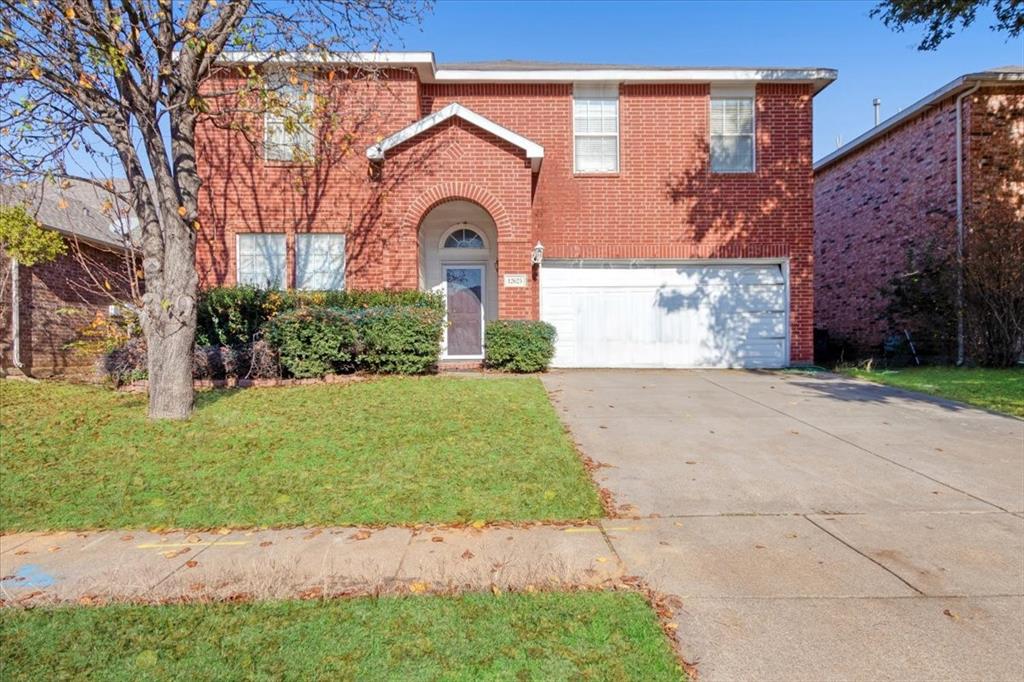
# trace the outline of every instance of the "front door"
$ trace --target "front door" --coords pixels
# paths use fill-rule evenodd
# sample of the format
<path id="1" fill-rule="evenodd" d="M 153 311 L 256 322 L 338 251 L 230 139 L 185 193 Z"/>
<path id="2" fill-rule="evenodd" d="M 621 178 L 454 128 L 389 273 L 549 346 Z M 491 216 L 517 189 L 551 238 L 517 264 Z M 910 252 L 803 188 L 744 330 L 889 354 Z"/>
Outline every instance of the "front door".
<path id="1" fill-rule="evenodd" d="M 457 358 L 483 356 L 483 266 L 445 266 L 447 313 L 447 356 Z"/>

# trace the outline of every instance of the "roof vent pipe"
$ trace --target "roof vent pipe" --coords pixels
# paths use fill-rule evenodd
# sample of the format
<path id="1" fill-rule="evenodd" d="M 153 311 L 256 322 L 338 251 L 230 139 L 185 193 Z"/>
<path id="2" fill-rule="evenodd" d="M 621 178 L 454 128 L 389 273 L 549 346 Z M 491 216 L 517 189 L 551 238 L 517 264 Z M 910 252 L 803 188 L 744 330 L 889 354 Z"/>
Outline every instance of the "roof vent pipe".
<path id="1" fill-rule="evenodd" d="M 880 112 L 881 102 L 880 98 L 873 98 L 874 118 L 874 125 L 878 126 L 880 122 Z"/>

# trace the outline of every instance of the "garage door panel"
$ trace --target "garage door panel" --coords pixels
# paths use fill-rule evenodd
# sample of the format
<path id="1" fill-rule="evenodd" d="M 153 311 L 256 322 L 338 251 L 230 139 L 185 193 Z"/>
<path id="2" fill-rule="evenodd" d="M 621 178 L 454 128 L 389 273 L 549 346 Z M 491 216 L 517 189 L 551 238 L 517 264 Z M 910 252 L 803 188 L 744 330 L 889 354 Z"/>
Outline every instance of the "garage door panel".
<path id="1" fill-rule="evenodd" d="M 542 318 L 556 326 L 558 334 L 554 367 L 678 367 L 781 366 L 786 364 L 786 285 L 780 265 L 709 265 L 586 267 L 546 265 L 541 272 Z"/>

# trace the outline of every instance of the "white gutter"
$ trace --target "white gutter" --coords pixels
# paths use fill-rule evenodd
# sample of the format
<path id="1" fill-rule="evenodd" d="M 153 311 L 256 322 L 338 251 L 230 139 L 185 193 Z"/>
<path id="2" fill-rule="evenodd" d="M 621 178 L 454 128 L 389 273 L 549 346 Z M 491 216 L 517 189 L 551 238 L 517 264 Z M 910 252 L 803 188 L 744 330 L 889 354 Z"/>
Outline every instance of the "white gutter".
<path id="1" fill-rule="evenodd" d="M 486 68 L 439 68 L 432 52 L 332 52 L 318 51 L 268 52 L 226 51 L 217 57 L 218 64 L 296 64 L 359 65 L 414 68 L 422 83 L 563 83 L 586 82 L 659 83 L 693 82 L 698 83 L 754 83 L 758 82 L 813 83 L 815 94 L 837 79 L 838 73 L 835 69 L 811 67 L 784 68 L 720 67 L 692 67 L 688 68 L 656 67 L 623 68 L 614 66 L 585 68 L 530 68 L 526 66 L 520 69 Z"/>
<path id="2" fill-rule="evenodd" d="M 967 97 L 975 92 L 981 87 L 981 83 L 975 83 L 972 87 L 960 94 L 956 100 L 956 210 L 957 232 L 956 254 L 957 260 L 957 365 L 963 365 L 965 361 L 964 278 L 965 227 L 964 214 L 963 159 L 962 102 Z"/>

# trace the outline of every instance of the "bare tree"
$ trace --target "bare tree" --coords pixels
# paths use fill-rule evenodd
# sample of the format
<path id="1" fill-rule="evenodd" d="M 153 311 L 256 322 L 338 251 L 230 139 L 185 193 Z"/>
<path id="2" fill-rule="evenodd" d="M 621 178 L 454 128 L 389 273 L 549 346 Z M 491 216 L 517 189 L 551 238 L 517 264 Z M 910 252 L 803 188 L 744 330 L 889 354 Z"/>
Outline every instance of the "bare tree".
<path id="1" fill-rule="evenodd" d="M 197 275 L 195 261 L 201 179 L 196 169 L 196 129 L 209 114 L 210 99 L 220 96 L 251 106 L 252 99 L 207 91 L 202 87 L 226 49 L 245 51 L 268 63 L 298 51 L 311 62 L 328 55 L 375 49 L 402 24 L 420 19 L 428 0 L 0 0 L 0 62 L 0 169 L 5 179 L 73 178 L 103 184 L 92 174 L 75 166 L 85 154 L 115 160 L 127 180 L 131 204 L 138 221 L 145 286 L 138 317 L 148 345 L 149 415 L 155 418 L 187 419 L 193 406 L 191 366 L 196 324 Z M 250 62 L 245 86 L 256 92 L 266 92 L 258 67 Z"/>

